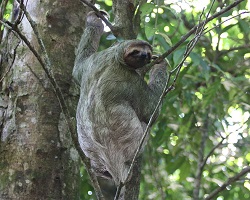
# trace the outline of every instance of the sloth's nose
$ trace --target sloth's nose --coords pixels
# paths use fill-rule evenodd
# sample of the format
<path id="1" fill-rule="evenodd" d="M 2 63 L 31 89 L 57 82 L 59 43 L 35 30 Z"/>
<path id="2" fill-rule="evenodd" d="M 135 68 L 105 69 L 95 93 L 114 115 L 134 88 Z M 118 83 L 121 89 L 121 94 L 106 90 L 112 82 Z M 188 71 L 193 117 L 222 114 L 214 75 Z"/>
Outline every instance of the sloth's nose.
<path id="1" fill-rule="evenodd" d="M 146 52 L 142 52 L 141 54 L 141 58 L 147 58 L 147 53 Z"/>

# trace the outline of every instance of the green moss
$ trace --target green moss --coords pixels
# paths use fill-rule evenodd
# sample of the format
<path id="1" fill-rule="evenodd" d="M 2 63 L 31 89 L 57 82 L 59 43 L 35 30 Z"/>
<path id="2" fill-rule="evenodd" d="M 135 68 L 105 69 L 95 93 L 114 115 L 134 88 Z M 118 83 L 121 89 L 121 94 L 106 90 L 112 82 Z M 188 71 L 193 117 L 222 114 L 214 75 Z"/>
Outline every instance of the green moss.
<path id="1" fill-rule="evenodd" d="M 0 191 L 4 191 L 4 190 L 7 186 L 9 183 L 9 174 L 5 173 L 2 172 L 0 175 Z"/>

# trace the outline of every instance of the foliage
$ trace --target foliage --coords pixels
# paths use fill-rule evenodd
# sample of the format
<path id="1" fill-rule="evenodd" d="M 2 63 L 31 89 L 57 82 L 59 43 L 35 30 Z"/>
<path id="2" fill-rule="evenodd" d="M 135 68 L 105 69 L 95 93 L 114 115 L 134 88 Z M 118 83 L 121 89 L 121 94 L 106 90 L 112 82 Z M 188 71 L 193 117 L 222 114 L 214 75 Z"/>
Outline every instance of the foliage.
<path id="1" fill-rule="evenodd" d="M 250 46 L 249 40 L 250 38 L 249 13 L 237 15 L 245 11 L 250 4 L 244 1 L 236 8 L 209 23 L 207 27 L 208 32 L 203 36 L 186 61 L 177 80 L 174 90 L 167 94 L 165 99 L 160 117 L 152 129 L 151 138 L 145 152 L 144 159 L 144 168 L 142 174 L 141 190 L 140 199 L 193 199 L 197 180 L 201 179 L 199 197 L 202 199 L 223 183 L 236 174 L 245 166 L 249 166 L 250 158 L 249 150 L 250 146 L 249 128 L 250 114 L 249 110 L 250 74 L 250 56 L 249 52 Z M 211 2 L 206 0 L 202 4 L 197 1 L 164 1 L 166 2 L 156 0 L 145 3 L 140 7 L 141 25 L 138 38 L 149 41 L 153 45 L 156 54 L 161 54 L 167 50 L 195 25 L 198 24 L 200 16 L 204 20 L 206 14 L 210 8 Z M 250 199 L 249 174 L 245 179 L 235 182 L 222 192 L 217 199 L 238 200 Z M 186 47 L 187 41 L 167 58 L 170 64 L 169 70 L 173 69 L 181 60 Z M 114 42 L 108 32 L 102 39 L 100 50 L 106 48 Z M 100 1 L 96 3 L 111 15 L 112 22 L 111 0 Z M 227 0 L 223 4 L 216 0 L 211 12 L 214 13 L 232 2 Z M 91 199 L 86 190 L 82 191 L 83 199 Z M 203 169 L 200 166 L 208 154 L 209 156 Z M 201 170 L 201 177 L 196 173 Z M 202 13 L 203 5 L 205 7 L 203 15 Z M 228 20 L 231 16 L 236 16 L 232 19 Z"/>

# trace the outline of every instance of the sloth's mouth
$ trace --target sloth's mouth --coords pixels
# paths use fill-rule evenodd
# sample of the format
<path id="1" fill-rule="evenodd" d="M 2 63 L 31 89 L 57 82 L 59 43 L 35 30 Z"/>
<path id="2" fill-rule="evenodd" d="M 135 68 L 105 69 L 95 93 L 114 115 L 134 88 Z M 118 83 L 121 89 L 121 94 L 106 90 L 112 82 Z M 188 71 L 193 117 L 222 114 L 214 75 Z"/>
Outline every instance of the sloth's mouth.
<path id="1" fill-rule="evenodd" d="M 148 57 L 140 57 L 139 60 L 141 61 L 138 61 L 144 64 L 146 64 L 150 62 L 150 58 Z"/>

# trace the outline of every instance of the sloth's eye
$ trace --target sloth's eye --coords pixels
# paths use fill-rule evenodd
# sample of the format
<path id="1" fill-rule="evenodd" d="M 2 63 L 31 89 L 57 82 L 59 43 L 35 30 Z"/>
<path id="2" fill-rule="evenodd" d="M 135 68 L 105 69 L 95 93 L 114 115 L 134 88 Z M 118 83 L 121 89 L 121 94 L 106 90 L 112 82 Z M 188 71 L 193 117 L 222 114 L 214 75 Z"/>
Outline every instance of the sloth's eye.
<path id="1" fill-rule="evenodd" d="M 133 50 L 131 54 L 130 52 L 130 55 L 135 55 L 139 54 L 139 51 L 137 50 Z"/>

